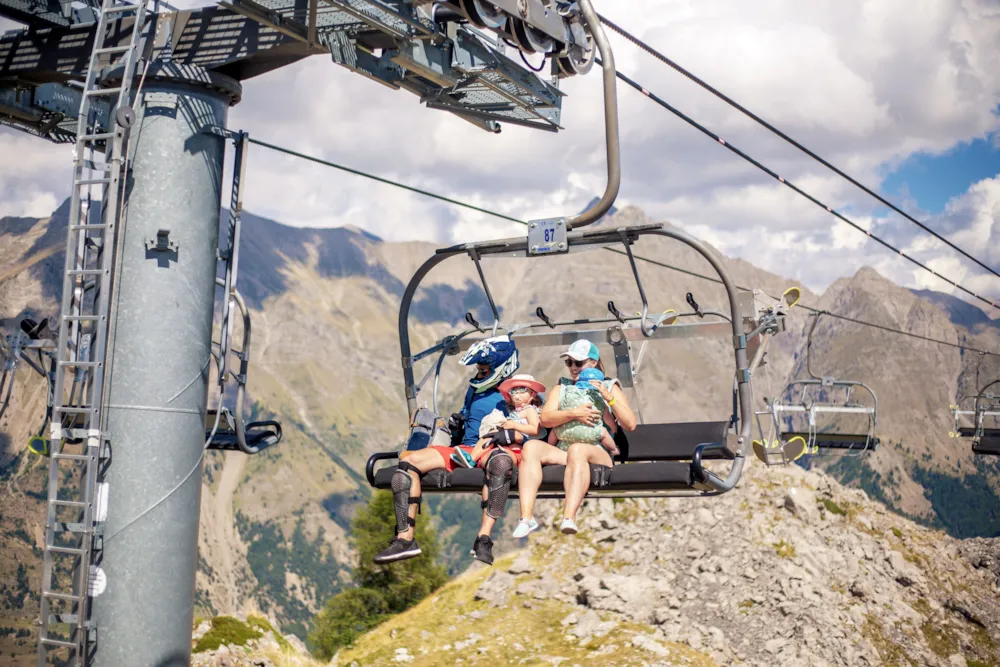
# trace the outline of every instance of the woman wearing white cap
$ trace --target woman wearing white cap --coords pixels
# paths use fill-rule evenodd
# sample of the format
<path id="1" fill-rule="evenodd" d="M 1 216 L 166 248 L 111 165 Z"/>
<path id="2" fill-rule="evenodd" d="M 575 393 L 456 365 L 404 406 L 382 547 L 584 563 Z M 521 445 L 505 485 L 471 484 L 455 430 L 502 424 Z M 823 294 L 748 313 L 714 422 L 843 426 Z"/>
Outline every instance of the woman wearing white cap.
<path id="1" fill-rule="evenodd" d="M 524 445 L 519 473 L 518 486 L 522 518 L 514 533 L 514 537 L 523 537 L 539 526 L 532 516 L 534 502 L 541 484 L 543 465 L 566 465 L 564 480 L 565 498 L 564 518 L 559 529 L 566 534 L 577 533 L 576 514 L 589 488 L 591 479 L 590 465 L 613 466 L 613 460 L 610 453 L 599 444 L 572 443 L 565 451 L 539 440 L 530 440 Z M 635 430 L 637 420 L 616 380 L 592 381 L 607 407 L 603 413 L 590 405 L 564 410 L 560 408 L 561 386 L 576 383 L 583 369 L 596 368 L 604 372 L 597 346 L 586 340 L 577 340 L 562 355 L 572 379 L 563 379 L 549 392 L 540 416 L 541 426 L 551 429 L 576 421 L 592 426 L 603 421 L 613 431 L 619 425 L 627 431 Z"/>

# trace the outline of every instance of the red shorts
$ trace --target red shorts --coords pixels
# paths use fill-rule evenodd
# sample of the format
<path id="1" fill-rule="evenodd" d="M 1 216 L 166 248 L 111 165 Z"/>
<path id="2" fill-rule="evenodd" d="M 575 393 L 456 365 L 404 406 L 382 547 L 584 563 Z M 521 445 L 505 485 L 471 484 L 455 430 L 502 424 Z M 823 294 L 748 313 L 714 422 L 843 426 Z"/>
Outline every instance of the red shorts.
<path id="1" fill-rule="evenodd" d="M 457 448 L 441 446 L 432 446 L 431 448 L 438 452 L 442 457 L 444 461 L 446 471 L 451 472 L 455 470 L 458 465 L 450 458 Z M 519 466 L 521 461 L 521 447 L 511 448 L 502 448 L 509 453 L 514 459 L 515 466 Z M 483 467 L 487 458 L 488 450 L 484 450 L 477 467 Z M 474 447 L 461 445 L 458 447 L 471 454 Z"/>

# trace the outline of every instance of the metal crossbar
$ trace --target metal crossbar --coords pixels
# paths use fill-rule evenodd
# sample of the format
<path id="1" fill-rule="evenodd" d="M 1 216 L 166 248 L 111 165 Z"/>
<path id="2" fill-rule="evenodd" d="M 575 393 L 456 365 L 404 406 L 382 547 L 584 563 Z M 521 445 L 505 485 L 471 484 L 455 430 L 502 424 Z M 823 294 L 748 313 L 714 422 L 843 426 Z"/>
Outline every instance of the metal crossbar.
<path id="1" fill-rule="evenodd" d="M 120 191 L 126 168 L 124 157 L 128 120 L 111 126 L 118 110 L 130 105 L 131 88 L 140 57 L 145 16 L 145 0 L 136 4 L 103 0 L 78 113 L 71 198 L 53 393 L 53 414 L 40 617 L 38 666 L 47 665 L 50 651 L 69 649 L 65 664 L 86 667 L 98 635 L 90 619 L 90 605 L 97 576 L 92 571 L 102 545 L 103 503 L 100 464 L 105 454 L 104 411 L 106 356 L 111 319 L 111 303 L 117 239 L 124 220 Z M 109 65 L 123 65 L 121 84 L 102 88 L 98 75 Z M 128 44 L 122 45 L 112 26 L 123 18 L 133 18 Z M 108 127 L 99 128 L 94 99 L 110 98 L 110 112 L 106 115 Z M 99 190 L 101 224 L 92 222 L 92 188 Z M 78 487 L 60 488 L 68 466 Z M 76 509 L 76 519 L 66 522 L 59 509 Z M 82 445 L 82 454 L 63 453 L 64 445 Z M 71 589 L 63 590 L 68 572 Z M 63 613 L 52 614 L 54 602 Z"/>

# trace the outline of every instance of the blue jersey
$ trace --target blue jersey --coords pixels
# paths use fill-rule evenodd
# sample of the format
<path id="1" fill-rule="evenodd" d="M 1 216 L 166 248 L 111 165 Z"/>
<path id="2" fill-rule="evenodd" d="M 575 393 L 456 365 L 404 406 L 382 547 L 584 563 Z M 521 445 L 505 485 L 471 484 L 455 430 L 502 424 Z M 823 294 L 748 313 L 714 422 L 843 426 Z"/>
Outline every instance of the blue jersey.
<path id="1" fill-rule="evenodd" d="M 498 389 L 494 387 L 479 394 L 475 394 L 471 386 L 466 396 L 465 405 L 463 409 L 466 419 L 464 436 L 461 445 L 475 446 L 479 439 L 479 431 L 482 420 L 487 415 L 497 409 L 506 414 L 508 413 L 506 402 Z"/>

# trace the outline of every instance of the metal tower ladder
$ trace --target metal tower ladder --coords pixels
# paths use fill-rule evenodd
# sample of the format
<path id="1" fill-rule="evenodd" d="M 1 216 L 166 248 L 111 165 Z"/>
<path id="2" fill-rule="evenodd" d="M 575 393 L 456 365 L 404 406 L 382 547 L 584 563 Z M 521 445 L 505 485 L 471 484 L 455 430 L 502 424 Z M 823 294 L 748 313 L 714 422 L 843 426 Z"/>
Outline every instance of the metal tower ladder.
<path id="1" fill-rule="evenodd" d="M 103 590 L 103 573 L 99 569 L 103 523 L 106 510 L 106 486 L 100 482 L 107 454 L 103 420 L 107 348 L 112 319 L 110 306 L 119 228 L 123 221 L 121 193 L 127 132 L 135 117 L 130 104 L 131 87 L 145 43 L 146 0 L 137 3 L 103 0 L 79 109 L 57 350 L 42 585 L 40 607 L 38 667 L 48 664 L 49 653 L 57 650 L 60 663 L 84 667 L 90 662 L 98 633 L 90 618 L 91 597 Z M 121 83 L 101 88 L 98 75 L 108 65 L 123 65 Z M 90 213 L 91 188 L 100 191 L 101 210 L 100 219 Z M 123 41 L 130 18 L 133 22 L 127 45 Z"/>

